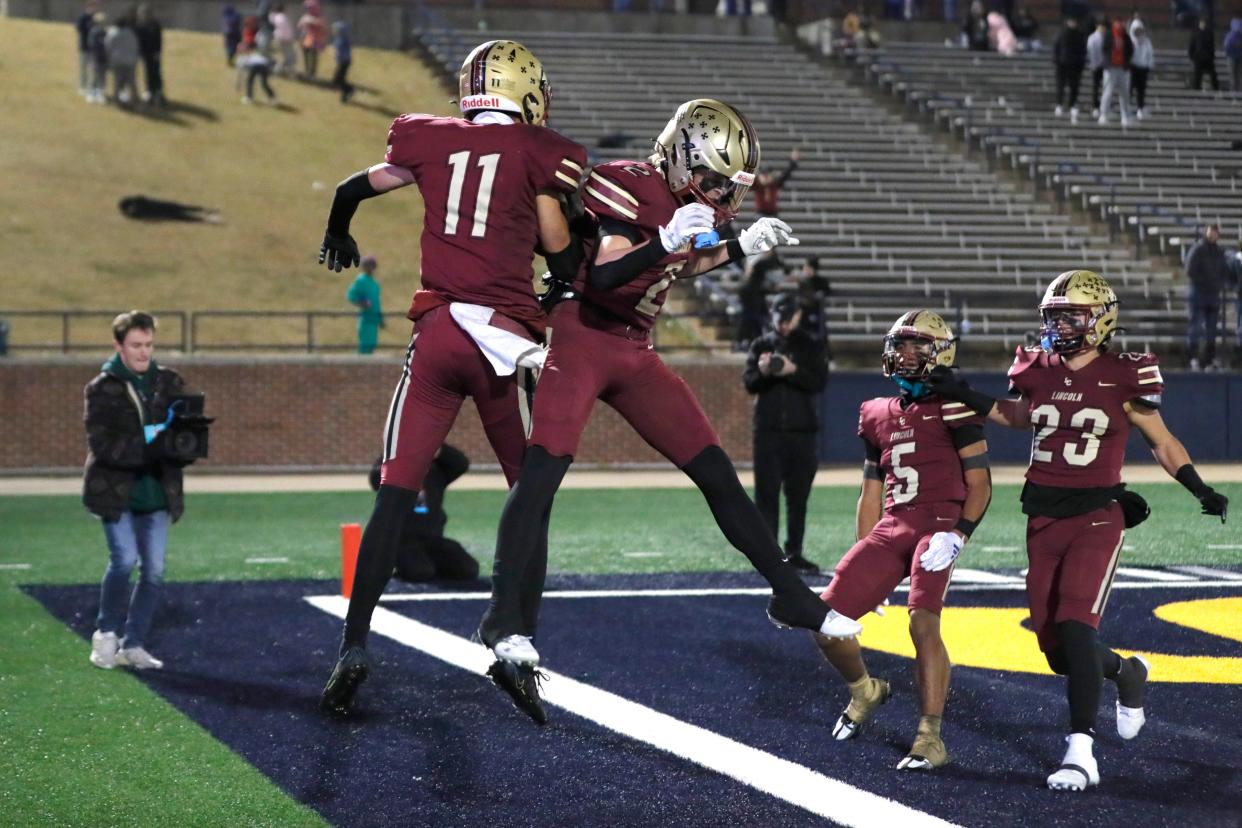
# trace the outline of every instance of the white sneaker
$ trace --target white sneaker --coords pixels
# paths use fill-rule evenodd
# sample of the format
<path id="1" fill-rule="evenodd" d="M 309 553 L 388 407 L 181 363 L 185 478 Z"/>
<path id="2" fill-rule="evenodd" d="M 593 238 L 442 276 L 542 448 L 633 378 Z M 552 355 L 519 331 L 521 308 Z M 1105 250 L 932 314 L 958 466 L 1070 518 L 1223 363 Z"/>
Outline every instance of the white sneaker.
<path id="1" fill-rule="evenodd" d="M 1098 124 L 1103 125 L 1108 125 L 1108 120 L 1107 115 L 1101 114 L 1098 118 Z"/>
<path id="2" fill-rule="evenodd" d="M 1116 704 L 1116 723 L 1119 736 L 1125 740 L 1132 740 L 1138 736 L 1146 721 L 1144 707 L 1125 707 L 1119 699 Z M 1144 671 L 1141 680 L 1144 685 L 1150 676 L 1150 663 L 1141 656 L 1133 656 L 1131 660 L 1141 663 Z"/>
<path id="3" fill-rule="evenodd" d="M 112 669 L 115 664 L 119 646 L 117 634 L 110 632 L 104 632 L 97 629 L 92 636 L 92 650 L 89 657 L 90 663 L 102 669 Z"/>
<path id="4" fill-rule="evenodd" d="M 241 97 L 241 104 L 253 104 L 254 102 L 252 98 L 248 96 Z"/>
<path id="5" fill-rule="evenodd" d="M 498 641 L 492 649 L 498 659 L 516 664 L 537 665 L 539 661 L 539 655 L 533 645 L 530 637 L 519 635 L 510 635 Z"/>
<path id="6" fill-rule="evenodd" d="M 842 615 L 834 610 L 829 611 L 818 632 L 827 637 L 840 639 L 857 637 L 861 632 L 863 628 L 859 622 Z"/>
<path id="7" fill-rule="evenodd" d="M 1146 113 L 1144 109 L 1137 109 L 1136 115 L 1139 120 L 1144 120 L 1146 117 Z"/>
<path id="8" fill-rule="evenodd" d="M 1092 116 L 1093 118 L 1097 118 L 1101 116 L 1101 111 L 1097 108 L 1093 108 L 1092 112 Z"/>
<path id="9" fill-rule="evenodd" d="M 1054 113 L 1056 117 L 1060 117 L 1064 115 L 1064 108 L 1060 105 L 1055 107 Z"/>
<path id="10" fill-rule="evenodd" d="M 1070 111 L 1070 119 L 1072 124 L 1077 124 L 1079 119 L 1079 109 L 1076 107 L 1072 107 Z"/>
<path id="11" fill-rule="evenodd" d="M 1046 778 L 1048 788 L 1053 790 L 1082 791 L 1089 787 L 1098 785 L 1100 780 L 1097 762 L 1092 753 L 1093 739 L 1085 733 L 1074 733 L 1067 737 L 1068 747 L 1059 769 Z"/>
<path id="12" fill-rule="evenodd" d="M 1131 126 L 1131 119 L 1127 117 L 1122 117 L 1121 122 L 1121 126 L 1124 128 Z"/>
<path id="13" fill-rule="evenodd" d="M 163 669 L 164 663 L 150 654 L 144 647 L 126 647 L 117 651 L 114 662 L 116 666 L 129 667 L 137 670 L 154 669 Z"/>
<path id="14" fill-rule="evenodd" d="M 1191 371 L 1196 371 L 1196 372 L 1201 370 L 1201 366 L 1200 362 L 1198 358 L 1191 358 L 1189 367 Z"/>

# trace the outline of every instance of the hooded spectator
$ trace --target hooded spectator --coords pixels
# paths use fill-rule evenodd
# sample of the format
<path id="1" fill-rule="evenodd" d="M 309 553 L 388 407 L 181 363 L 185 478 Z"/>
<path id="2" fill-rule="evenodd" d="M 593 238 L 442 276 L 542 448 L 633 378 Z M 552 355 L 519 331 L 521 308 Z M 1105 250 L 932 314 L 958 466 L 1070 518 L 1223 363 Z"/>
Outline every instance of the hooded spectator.
<path id="1" fill-rule="evenodd" d="M 1114 97 L 1117 98 L 1122 126 L 1127 126 L 1130 121 L 1129 98 L 1129 86 L 1130 68 L 1134 50 L 1134 45 L 1126 30 L 1125 24 L 1119 18 L 1111 21 L 1105 34 L 1102 46 L 1103 50 L 1105 71 L 1104 80 L 1104 89 L 1100 105 L 1099 124 L 1106 124 L 1108 120 L 1108 111 Z"/>
<path id="2" fill-rule="evenodd" d="M 1087 38 L 1080 26 L 1078 18 L 1068 17 L 1054 44 L 1053 53 L 1056 70 L 1057 96 L 1056 115 L 1064 115 L 1065 107 L 1069 108 L 1072 122 L 1076 123 L 1078 119 L 1078 109 L 1077 102 L 1082 73 L 1087 60 Z"/>
<path id="3" fill-rule="evenodd" d="M 988 51 L 990 46 L 989 35 L 989 26 L 982 2 L 975 0 L 972 4 L 962 27 L 962 36 L 963 42 L 967 49 L 974 51 Z"/>
<path id="4" fill-rule="evenodd" d="M 1146 92 L 1148 79 L 1154 67 L 1154 47 L 1143 22 L 1136 17 L 1130 22 L 1129 31 L 1134 47 L 1130 68 L 1131 84 L 1137 108 L 1136 116 L 1140 119 L 1146 118 Z"/>
<path id="5" fill-rule="evenodd" d="M 1234 17 L 1231 22 L 1231 28 L 1224 41 L 1223 47 L 1226 57 L 1228 58 L 1233 92 L 1242 92 L 1242 17 Z"/>
<path id="6" fill-rule="evenodd" d="M 117 103 L 126 106 L 137 96 L 135 78 L 137 65 L 140 55 L 139 41 L 133 27 L 135 22 L 127 16 L 119 19 L 115 25 L 108 29 L 105 40 L 109 69 L 113 76 L 114 95 Z"/>
<path id="7" fill-rule="evenodd" d="M 1196 31 L 1192 34 L 1188 48 L 1188 54 L 1192 64 L 1193 75 L 1192 88 L 1197 91 L 1201 89 L 1204 75 L 1209 76 L 1213 91 L 1219 91 L 1219 81 L 1215 66 L 1215 49 L 1214 32 L 1206 18 L 1200 18 Z"/>

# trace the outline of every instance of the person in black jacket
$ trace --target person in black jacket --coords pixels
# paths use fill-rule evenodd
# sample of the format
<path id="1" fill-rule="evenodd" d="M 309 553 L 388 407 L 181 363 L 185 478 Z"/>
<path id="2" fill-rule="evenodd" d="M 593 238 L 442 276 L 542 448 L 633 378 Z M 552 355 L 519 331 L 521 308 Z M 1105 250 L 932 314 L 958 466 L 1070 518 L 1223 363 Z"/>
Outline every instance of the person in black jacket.
<path id="1" fill-rule="evenodd" d="M 116 353 L 102 365 L 101 373 L 85 387 L 85 422 L 89 452 L 85 464 L 83 502 L 89 512 L 102 520 L 110 556 L 101 589 L 97 628 L 92 637 L 91 663 L 106 670 L 120 665 L 137 669 L 158 669 L 164 665 L 144 648 L 162 589 L 167 535 L 170 524 L 181 517 L 183 510 L 182 462 L 164 458 L 158 435 L 164 428 L 172 396 L 182 391 L 183 383 L 177 372 L 158 366 L 152 358 L 156 321 L 150 314 L 135 310 L 117 316 L 112 325 Z M 132 571 L 140 563 L 140 577 L 130 596 L 129 582 Z"/>
<path id="2" fill-rule="evenodd" d="M 775 537 L 779 532 L 779 504 L 781 488 L 785 491 L 787 514 L 786 559 L 799 570 L 815 573 L 819 568 L 802 555 L 807 504 L 818 465 L 819 397 L 827 383 L 828 369 L 823 343 L 799 328 L 802 311 L 797 295 L 784 295 L 777 302 L 772 313 L 773 330 L 752 342 L 743 379 L 748 392 L 755 395 L 754 432 L 755 503 Z"/>
<path id="3" fill-rule="evenodd" d="M 1087 61 L 1087 37 L 1080 27 L 1080 21 L 1075 17 L 1068 17 L 1065 22 L 1065 26 L 1055 41 L 1053 52 L 1056 69 L 1057 103 L 1056 114 L 1061 116 L 1068 106 L 1073 122 L 1077 121 L 1078 109 L 1077 103 L 1082 74 Z"/>
<path id="4" fill-rule="evenodd" d="M 1209 77 L 1213 91 L 1219 91 L 1219 81 L 1215 64 L 1215 46 L 1214 31 L 1207 17 L 1201 17 L 1198 22 L 1197 30 L 1192 34 L 1188 47 L 1188 55 L 1191 61 L 1193 73 L 1192 89 L 1198 92 L 1201 88 L 1204 75 Z"/>
<path id="5" fill-rule="evenodd" d="M 431 465 L 412 513 L 406 517 L 394 572 L 396 577 L 413 582 L 429 581 L 437 578 L 451 580 L 472 580 L 478 577 L 479 564 L 460 543 L 443 535 L 448 518 L 443 506 L 446 488 L 469 469 L 469 460 L 463 452 L 447 443 L 442 445 Z M 381 482 L 382 456 L 374 462 L 369 480 L 372 489 L 378 492 Z"/>
<path id="6" fill-rule="evenodd" d="M 166 104 L 164 95 L 161 63 L 162 41 L 162 26 L 155 17 L 149 4 L 143 3 L 137 8 L 137 22 L 135 28 L 139 43 L 139 53 L 144 66 L 144 73 L 147 90 L 143 95 L 143 100 L 153 105 L 162 106 Z"/>

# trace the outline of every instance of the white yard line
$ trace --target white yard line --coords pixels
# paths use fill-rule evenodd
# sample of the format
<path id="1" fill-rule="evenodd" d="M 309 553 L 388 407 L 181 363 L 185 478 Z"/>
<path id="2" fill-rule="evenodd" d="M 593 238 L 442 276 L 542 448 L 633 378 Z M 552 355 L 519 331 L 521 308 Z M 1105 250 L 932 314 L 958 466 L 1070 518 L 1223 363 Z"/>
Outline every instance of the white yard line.
<path id="1" fill-rule="evenodd" d="M 1214 580 L 1222 580 L 1238 582 L 1242 582 L 1242 572 L 1212 568 L 1201 566 L 1178 566 L 1172 567 L 1178 571 L 1197 576 Z"/>
<path id="2" fill-rule="evenodd" d="M 28 563 L 7 563 L 5 564 L 0 564 L 0 570 L 28 570 L 32 569 L 32 565 Z"/>
<path id="3" fill-rule="evenodd" d="M 547 677 L 541 688 L 545 702 L 598 724 L 603 727 L 719 773 L 834 822 L 851 826 L 952 826 L 947 821 L 825 775 L 811 769 L 680 720 L 603 690 L 551 671 L 544 671 Z M 493 657 L 486 649 L 465 639 L 383 608 L 376 608 L 371 630 L 477 675 L 483 675 Z M 311 605 L 339 618 L 345 618 L 348 602 L 339 596 L 307 597 Z"/>
<path id="4" fill-rule="evenodd" d="M 1011 575 L 1004 575 L 988 571 L 962 568 L 954 568 L 952 576 L 952 582 L 954 586 L 965 584 L 990 584 L 1017 583 L 1023 580 L 1017 576 Z"/>
<path id="5" fill-rule="evenodd" d="M 245 563 L 250 564 L 266 564 L 289 563 L 289 557 L 253 557 L 245 559 Z"/>
<path id="6" fill-rule="evenodd" d="M 1190 575 L 1152 569 L 1133 567 L 1124 567 L 1118 566 L 1114 572 L 1128 577 L 1165 582 L 1176 582 L 1195 581 L 1200 580 Z"/>

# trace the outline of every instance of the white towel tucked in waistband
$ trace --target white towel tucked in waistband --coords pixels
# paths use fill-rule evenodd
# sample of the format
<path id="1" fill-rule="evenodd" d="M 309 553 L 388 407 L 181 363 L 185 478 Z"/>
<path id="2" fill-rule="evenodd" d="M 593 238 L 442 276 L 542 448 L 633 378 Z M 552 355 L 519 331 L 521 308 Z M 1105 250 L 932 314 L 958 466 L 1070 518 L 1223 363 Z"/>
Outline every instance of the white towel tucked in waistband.
<path id="1" fill-rule="evenodd" d="M 454 320 L 475 342 L 498 376 L 507 376 L 513 374 L 518 366 L 542 371 L 546 354 L 545 349 L 533 341 L 489 324 L 495 311 L 491 308 L 467 303 L 450 303 L 450 311 Z"/>

